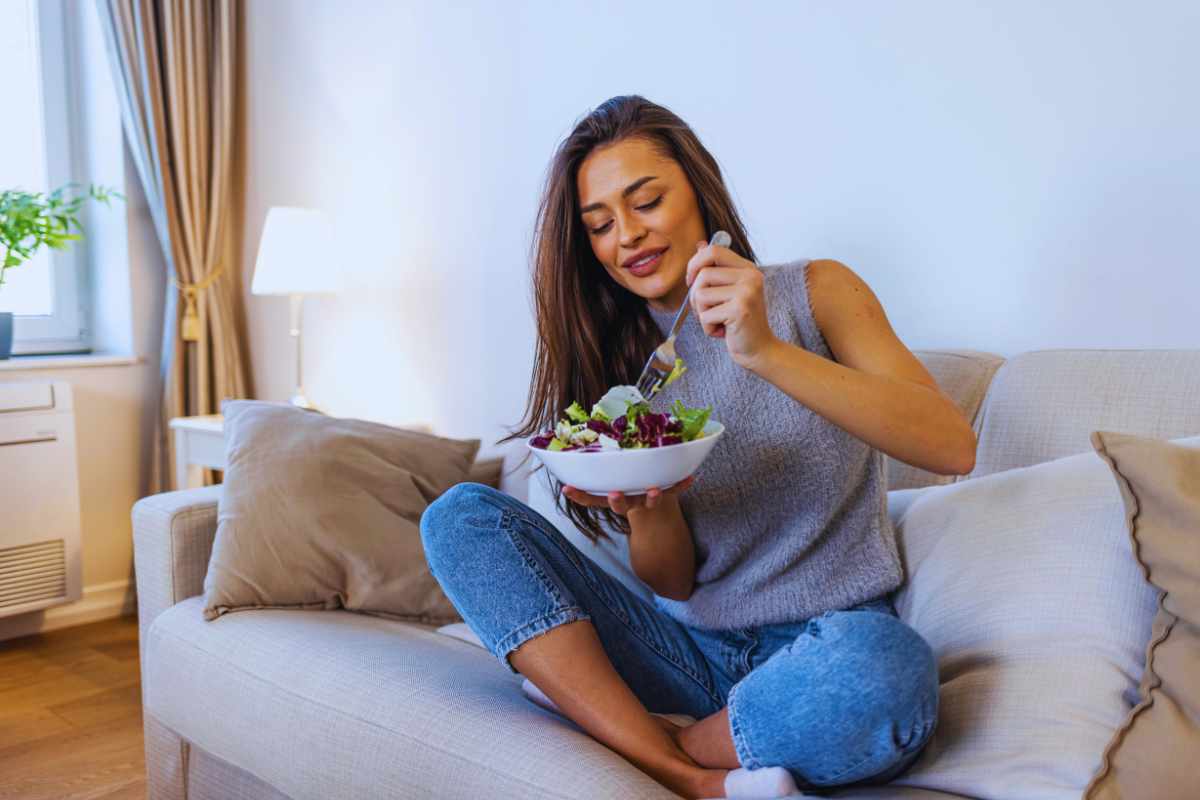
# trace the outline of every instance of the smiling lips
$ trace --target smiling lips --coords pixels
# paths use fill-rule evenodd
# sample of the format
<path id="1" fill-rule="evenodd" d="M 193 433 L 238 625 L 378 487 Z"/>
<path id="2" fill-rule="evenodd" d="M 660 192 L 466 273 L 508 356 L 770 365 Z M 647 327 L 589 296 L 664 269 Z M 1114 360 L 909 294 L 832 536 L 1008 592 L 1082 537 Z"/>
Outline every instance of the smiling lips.
<path id="1" fill-rule="evenodd" d="M 662 254 L 667 248 L 645 251 L 636 255 L 625 263 L 625 267 L 634 274 L 639 276 L 645 274 L 655 268 L 660 263 Z"/>

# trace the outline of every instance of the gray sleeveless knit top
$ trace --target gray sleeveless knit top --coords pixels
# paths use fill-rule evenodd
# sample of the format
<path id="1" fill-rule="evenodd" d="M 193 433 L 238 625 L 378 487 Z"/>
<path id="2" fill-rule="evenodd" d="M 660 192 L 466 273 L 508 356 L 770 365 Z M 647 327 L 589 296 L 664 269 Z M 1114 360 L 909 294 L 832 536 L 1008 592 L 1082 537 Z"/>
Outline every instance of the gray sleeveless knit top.
<path id="1" fill-rule="evenodd" d="M 685 602 L 654 595 L 654 605 L 681 623 L 700 628 L 727 629 L 800 621 L 827 611 L 850 607 L 897 589 L 904 579 L 888 511 L 884 454 L 811 410 L 765 380 L 734 363 L 722 339 L 706 336 L 694 313 L 690 313 L 674 344 L 688 371 L 651 400 L 653 411 L 665 412 L 678 397 L 688 406 L 713 406 L 712 418 L 722 423 L 727 430 L 696 473 L 696 482 L 680 496 L 681 509 L 694 539 L 697 568 L 693 593 Z M 784 264 L 762 266 L 769 325 L 777 337 L 828 359 L 834 359 L 812 315 L 806 281 L 807 259 Z M 648 308 L 664 336 L 676 314 Z"/>

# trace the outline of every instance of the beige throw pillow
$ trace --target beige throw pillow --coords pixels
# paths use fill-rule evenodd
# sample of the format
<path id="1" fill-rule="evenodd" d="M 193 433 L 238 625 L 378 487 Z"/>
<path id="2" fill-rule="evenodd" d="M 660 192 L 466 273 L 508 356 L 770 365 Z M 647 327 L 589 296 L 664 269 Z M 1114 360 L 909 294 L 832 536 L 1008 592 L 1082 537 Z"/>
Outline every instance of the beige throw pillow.
<path id="1" fill-rule="evenodd" d="M 1119 433 L 1096 431 L 1090 436 L 1094 449 L 1111 467 L 1123 500 L 1133 553 L 1148 582 L 1160 592 L 1139 690 L 1140 698 L 1105 750 L 1104 763 L 1085 793 L 1086 800 L 1163 800 L 1200 795 L 1200 447 Z"/>
<path id="2" fill-rule="evenodd" d="M 237 400 L 223 403 L 227 463 L 218 510 L 218 525 L 204 586 L 204 617 L 210 621 L 229 611 L 258 608 L 344 609 L 428 624 L 444 624 L 462 619 L 428 570 L 419 533 L 419 520 L 427 504 L 467 476 L 481 443 L 478 439 L 456 440 L 361 420 L 335 418 L 277 403 Z"/>

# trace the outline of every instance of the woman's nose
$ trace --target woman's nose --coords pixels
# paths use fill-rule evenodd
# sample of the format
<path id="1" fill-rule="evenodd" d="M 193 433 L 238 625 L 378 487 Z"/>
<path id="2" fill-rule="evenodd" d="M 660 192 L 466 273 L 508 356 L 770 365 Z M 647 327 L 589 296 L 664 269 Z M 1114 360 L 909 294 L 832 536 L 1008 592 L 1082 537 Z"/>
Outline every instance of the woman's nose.
<path id="1" fill-rule="evenodd" d="M 622 225 L 620 241 L 622 246 L 631 247 L 645 237 L 646 230 L 643 226 L 631 222 Z"/>

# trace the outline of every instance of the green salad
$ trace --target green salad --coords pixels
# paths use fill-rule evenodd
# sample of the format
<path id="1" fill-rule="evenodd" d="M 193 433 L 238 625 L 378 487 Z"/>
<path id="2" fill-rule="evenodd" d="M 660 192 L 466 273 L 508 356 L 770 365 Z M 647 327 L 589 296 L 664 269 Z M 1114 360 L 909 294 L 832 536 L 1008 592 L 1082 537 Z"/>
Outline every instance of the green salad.
<path id="1" fill-rule="evenodd" d="M 677 399 L 668 413 L 655 413 L 635 386 L 613 386 L 588 412 L 576 400 L 565 410 L 565 419 L 558 422 L 554 429 L 531 439 L 530 446 L 556 451 L 596 452 L 659 447 L 691 441 L 704 436 L 703 430 L 711 415 L 712 407 L 690 408 Z M 663 383 L 665 387 L 685 370 L 678 358 L 675 367 Z"/>

